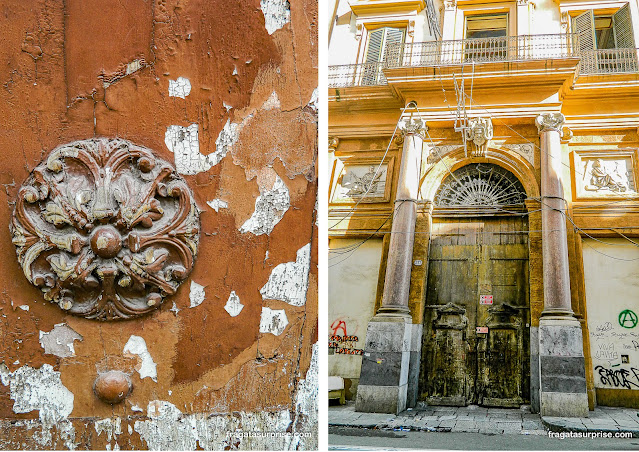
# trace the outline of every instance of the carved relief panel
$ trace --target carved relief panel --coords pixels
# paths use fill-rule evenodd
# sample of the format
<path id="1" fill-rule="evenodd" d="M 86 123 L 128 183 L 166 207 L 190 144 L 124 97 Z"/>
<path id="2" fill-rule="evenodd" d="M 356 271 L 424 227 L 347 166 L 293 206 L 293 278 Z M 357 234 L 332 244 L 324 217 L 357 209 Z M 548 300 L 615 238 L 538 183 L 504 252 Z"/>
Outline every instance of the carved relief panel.
<path id="1" fill-rule="evenodd" d="M 573 161 L 572 175 L 574 184 L 575 195 L 577 199 L 611 197 L 625 197 L 636 192 L 636 183 L 634 171 L 636 158 L 634 151 L 615 151 L 610 152 L 596 151 L 576 151 L 572 153 Z"/>
<path id="2" fill-rule="evenodd" d="M 363 203 L 386 202 L 390 201 L 391 178 L 393 169 L 393 158 L 380 165 L 380 159 L 353 159 L 341 157 L 335 166 L 333 177 L 336 181 L 331 199 L 331 203 Z"/>
<path id="3" fill-rule="evenodd" d="M 199 236 L 199 211 L 194 202 L 189 187 L 171 164 L 154 155 L 152 151 L 120 139 L 97 138 L 65 144 L 54 149 L 40 165 L 35 168 L 19 190 L 10 227 L 18 259 L 27 279 L 42 290 L 45 299 L 78 316 L 101 320 L 125 319 L 139 316 L 159 307 L 166 296 L 174 294 L 180 284 L 190 274 L 197 251 Z"/>

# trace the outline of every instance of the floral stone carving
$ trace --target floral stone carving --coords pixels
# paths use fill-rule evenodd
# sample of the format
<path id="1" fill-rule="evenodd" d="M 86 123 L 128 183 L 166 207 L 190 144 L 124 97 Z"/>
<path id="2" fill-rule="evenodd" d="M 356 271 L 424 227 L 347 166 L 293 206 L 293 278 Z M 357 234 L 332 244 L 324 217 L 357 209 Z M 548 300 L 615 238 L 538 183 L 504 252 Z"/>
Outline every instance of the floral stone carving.
<path id="1" fill-rule="evenodd" d="M 166 296 L 173 294 L 192 269 L 199 240 L 199 213 L 187 184 L 170 163 L 154 155 L 152 151 L 121 139 L 96 138 L 62 145 L 53 150 L 43 162 L 35 168 L 19 190 L 10 227 L 18 258 L 27 279 L 42 290 L 46 300 L 56 303 L 71 314 L 98 320 L 111 320 L 137 317 L 157 308 Z"/>

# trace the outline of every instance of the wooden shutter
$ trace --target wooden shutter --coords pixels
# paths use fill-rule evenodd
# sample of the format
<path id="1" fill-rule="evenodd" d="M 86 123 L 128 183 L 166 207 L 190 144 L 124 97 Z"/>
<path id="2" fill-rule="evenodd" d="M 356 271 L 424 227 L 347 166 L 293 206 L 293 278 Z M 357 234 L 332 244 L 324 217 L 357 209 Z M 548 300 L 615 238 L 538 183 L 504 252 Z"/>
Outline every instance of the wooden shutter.
<path id="1" fill-rule="evenodd" d="M 386 33 L 384 45 L 384 56 L 388 66 L 392 67 L 398 65 L 401 57 L 401 45 L 404 40 L 404 29 L 394 28 L 386 28 Z"/>
<path id="2" fill-rule="evenodd" d="M 625 4 L 618 12 L 613 15 L 613 25 L 616 44 L 616 48 L 635 48 L 632 25 L 629 7 L 629 4 Z"/>
<path id="3" fill-rule="evenodd" d="M 384 39 L 385 29 L 381 28 L 369 32 L 368 45 L 365 61 L 367 63 L 376 63 L 381 61 L 382 52 L 382 48 Z"/>
<path id="4" fill-rule="evenodd" d="M 594 19 L 593 10 L 589 10 L 573 19 L 573 32 L 577 34 L 579 41 L 579 50 L 584 51 L 595 50 Z"/>

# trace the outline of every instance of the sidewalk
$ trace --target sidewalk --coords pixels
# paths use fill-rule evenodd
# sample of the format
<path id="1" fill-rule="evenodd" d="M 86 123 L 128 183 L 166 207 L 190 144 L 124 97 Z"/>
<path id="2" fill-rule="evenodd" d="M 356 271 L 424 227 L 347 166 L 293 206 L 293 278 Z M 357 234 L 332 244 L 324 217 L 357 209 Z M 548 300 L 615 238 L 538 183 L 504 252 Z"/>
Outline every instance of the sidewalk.
<path id="1" fill-rule="evenodd" d="M 624 408 L 599 407 L 590 412 L 590 418 L 571 418 L 541 417 L 530 412 L 530 406 L 523 406 L 518 409 L 490 408 L 473 405 L 465 407 L 422 406 L 404 411 L 398 415 L 373 413 L 362 413 L 354 411 L 354 402 L 350 401 L 344 406 L 329 406 L 329 425 L 381 429 L 444 432 L 461 432 L 493 434 L 547 435 L 547 431 L 604 432 L 632 432 L 634 437 L 639 437 L 639 418 L 636 410 Z"/>

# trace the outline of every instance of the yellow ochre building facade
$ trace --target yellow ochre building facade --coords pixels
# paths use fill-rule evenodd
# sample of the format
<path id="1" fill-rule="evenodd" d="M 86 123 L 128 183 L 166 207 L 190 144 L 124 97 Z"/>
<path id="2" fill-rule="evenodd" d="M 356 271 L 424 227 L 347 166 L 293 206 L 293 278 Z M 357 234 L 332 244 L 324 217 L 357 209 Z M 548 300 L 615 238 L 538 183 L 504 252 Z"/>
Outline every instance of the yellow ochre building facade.
<path id="1" fill-rule="evenodd" d="M 639 9 L 636 1 L 337 0 L 330 5 L 333 20 L 329 25 L 329 373 L 359 411 L 397 413 L 422 402 L 432 405 L 513 407 L 525 404 L 545 416 L 584 417 L 597 405 L 639 407 L 639 198 L 638 191 L 639 109 Z"/>

